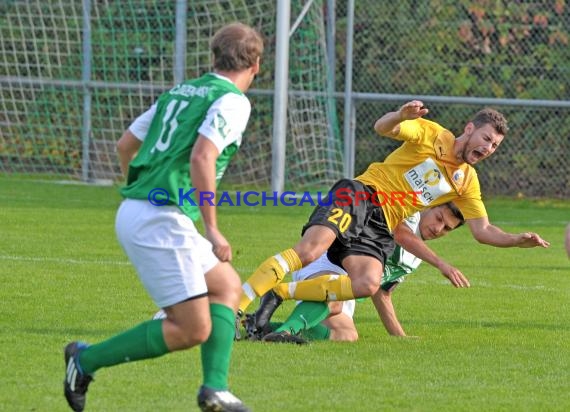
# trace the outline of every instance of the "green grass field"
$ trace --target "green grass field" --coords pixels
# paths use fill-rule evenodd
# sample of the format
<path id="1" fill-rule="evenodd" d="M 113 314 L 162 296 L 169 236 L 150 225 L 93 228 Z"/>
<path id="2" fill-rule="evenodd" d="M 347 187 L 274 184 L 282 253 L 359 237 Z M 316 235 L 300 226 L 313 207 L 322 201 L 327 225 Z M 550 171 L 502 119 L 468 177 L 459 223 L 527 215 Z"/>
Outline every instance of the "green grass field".
<path id="1" fill-rule="evenodd" d="M 570 217 L 570 202 L 493 199 L 486 202 L 491 220 L 507 231 L 535 230 L 552 243 L 550 249 L 498 249 L 476 244 L 465 227 L 430 245 L 471 279 L 471 289 L 456 290 L 434 269 L 425 264 L 395 292 L 394 300 L 400 320 L 408 333 L 420 339 L 400 339 L 387 336 L 369 300 L 358 304 L 355 317 L 361 338 L 357 343 L 316 342 L 302 347 L 239 341 L 235 344 L 231 369 L 231 389 L 255 411 L 566 411 L 570 410 L 570 263 L 563 249 L 563 230 Z M 67 411 L 61 388 L 64 370 L 62 350 L 67 341 L 79 339 L 94 343 L 149 318 L 156 311 L 114 237 L 114 215 L 120 199 L 116 188 L 58 184 L 19 178 L 0 177 L 0 306 L 1 310 L 0 357 L 0 411 Z M 88 394 L 87 411 L 197 411 L 195 396 L 202 377 L 198 348 L 153 360 L 100 370 Z M 219 210 L 221 228 L 233 245 L 235 266 L 244 279 L 264 258 L 294 244 L 311 209 L 302 207 L 224 207 Z M 279 309 L 274 319 L 283 319 L 291 304 Z"/>

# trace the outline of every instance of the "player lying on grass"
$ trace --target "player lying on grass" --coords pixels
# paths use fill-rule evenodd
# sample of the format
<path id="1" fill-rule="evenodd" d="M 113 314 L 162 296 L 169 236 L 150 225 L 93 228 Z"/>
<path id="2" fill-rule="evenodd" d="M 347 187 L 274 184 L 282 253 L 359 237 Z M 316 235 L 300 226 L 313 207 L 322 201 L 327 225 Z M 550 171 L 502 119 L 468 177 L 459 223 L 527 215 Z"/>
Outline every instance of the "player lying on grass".
<path id="1" fill-rule="evenodd" d="M 296 245 L 266 259 L 243 284 L 238 316 L 243 313 L 255 298 L 263 295 L 281 282 L 286 274 L 298 270 L 314 261 L 327 251 L 333 262 L 346 270 L 347 276 L 323 276 L 299 282 L 292 288 L 282 284 L 283 297 L 300 300 L 319 301 L 342 301 L 373 295 L 379 289 L 384 263 L 395 247 L 393 231 L 397 224 L 415 212 L 452 201 L 460 209 L 473 236 L 478 242 L 498 247 L 548 247 L 549 243 L 533 232 L 507 233 L 490 223 L 481 195 L 480 185 L 474 165 L 492 155 L 502 142 L 508 130 L 507 122 L 502 114 L 492 109 L 483 109 L 466 123 L 459 137 L 435 122 L 422 118 L 429 112 L 421 101 L 414 100 L 405 104 L 395 111 L 387 113 L 377 120 L 374 126 L 376 133 L 404 142 L 381 162 L 372 163 L 363 174 L 353 179 L 342 179 L 332 187 L 325 203 L 317 205 L 302 231 L 302 238 Z M 457 287 L 469 287 L 469 282 L 459 270 L 440 260 L 436 266 Z M 420 238 L 406 249 L 428 263 L 434 264 L 434 254 Z"/>
<path id="2" fill-rule="evenodd" d="M 359 336 L 353 321 L 356 300 L 341 302 L 316 302 L 304 301 L 299 303 L 284 323 L 275 328 L 269 321 L 273 313 L 282 300 L 271 291 L 262 298 L 259 309 L 253 314 L 247 314 L 244 324 L 249 339 L 280 342 L 306 343 L 305 339 L 328 339 L 336 341 L 356 341 Z M 392 292 L 405 277 L 419 267 L 422 261 L 398 244 L 391 256 L 387 259 L 380 289 L 371 297 L 384 327 L 391 336 L 407 336 L 398 319 L 391 298 Z M 429 240 L 441 237 L 464 223 L 463 216 L 457 207 L 451 202 L 415 214 L 400 223 L 395 230 L 395 235 L 400 239 L 407 239 L 410 234 Z M 319 259 L 302 269 L 292 274 L 293 281 L 299 281 L 323 275 L 333 275 L 346 276 L 346 271 L 334 264 L 323 254 Z"/>

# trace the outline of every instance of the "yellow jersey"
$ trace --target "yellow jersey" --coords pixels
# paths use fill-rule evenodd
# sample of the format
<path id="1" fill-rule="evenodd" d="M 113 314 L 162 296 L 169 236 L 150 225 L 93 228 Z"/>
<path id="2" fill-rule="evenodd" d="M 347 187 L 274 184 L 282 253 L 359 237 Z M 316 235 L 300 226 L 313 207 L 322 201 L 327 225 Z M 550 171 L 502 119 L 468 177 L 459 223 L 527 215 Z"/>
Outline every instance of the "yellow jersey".
<path id="1" fill-rule="evenodd" d="M 400 130 L 396 139 L 405 142 L 382 162 L 372 163 L 364 173 L 355 179 L 360 182 L 375 189 L 378 197 L 378 204 L 382 207 L 386 220 L 391 231 L 402 220 L 418 211 L 452 201 L 460 210 L 466 220 L 488 216 L 481 198 L 480 185 L 475 169 L 466 163 L 458 163 L 453 152 L 455 136 L 437 123 L 421 118 L 400 123 Z"/>

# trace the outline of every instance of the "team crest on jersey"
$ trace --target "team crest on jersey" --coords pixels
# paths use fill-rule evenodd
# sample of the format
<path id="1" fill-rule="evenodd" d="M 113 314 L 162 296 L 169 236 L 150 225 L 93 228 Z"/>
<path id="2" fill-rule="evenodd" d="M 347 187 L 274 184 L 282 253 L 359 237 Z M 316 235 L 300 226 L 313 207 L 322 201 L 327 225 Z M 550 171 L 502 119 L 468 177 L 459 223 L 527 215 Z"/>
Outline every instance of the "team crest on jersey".
<path id="1" fill-rule="evenodd" d="M 230 132 L 229 126 L 227 122 L 223 116 L 219 113 L 217 113 L 211 122 L 211 127 L 217 130 L 221 137 L 225 139 Z"/>
<path id="2" fill-rule="evenodd" d="M 452 189 L 442 173 L 433 159 L 429 158 L 422 163 L 407 171 L 404 176 L 414 192 L 418 192 L 418 198 L 425 207 L 438 198 L 450 192 Z"/>
<path id="3" fill-rule="evenodd" d="M 461 186 L 463 183 L 465 176 L 464 172 L 460 169 L 458 169 L 453 173 L 452 178 L 456 186 Z"/>

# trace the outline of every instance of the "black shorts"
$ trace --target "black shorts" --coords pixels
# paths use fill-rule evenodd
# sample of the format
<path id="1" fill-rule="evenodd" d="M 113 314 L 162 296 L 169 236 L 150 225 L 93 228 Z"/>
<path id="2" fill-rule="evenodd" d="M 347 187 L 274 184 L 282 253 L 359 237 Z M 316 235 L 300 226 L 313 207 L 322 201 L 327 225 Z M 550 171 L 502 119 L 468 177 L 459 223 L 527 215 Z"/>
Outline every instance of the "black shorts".
<path id="1" fill-rule="evenodd" d="M 375 191 L 362 183 L 354 180 L 342 179 L 332 187 L 327 197 L 315 208 L 302 232 L 304 234 L 307 229 L 314 225 L 321 225 L 331 228 L 336 234 L 336 238 L 328 251 L 328 257 L 331 262 L 342 267 L 341 260 L 350 255 L 365 255 L 375 257 L 384 265 L 386 258 L 392 254 L 395 246 L 394 241 L 387 224 L 381 207 L 374 205 L 371 199 Z"/>

